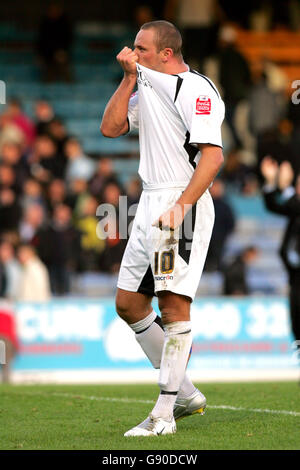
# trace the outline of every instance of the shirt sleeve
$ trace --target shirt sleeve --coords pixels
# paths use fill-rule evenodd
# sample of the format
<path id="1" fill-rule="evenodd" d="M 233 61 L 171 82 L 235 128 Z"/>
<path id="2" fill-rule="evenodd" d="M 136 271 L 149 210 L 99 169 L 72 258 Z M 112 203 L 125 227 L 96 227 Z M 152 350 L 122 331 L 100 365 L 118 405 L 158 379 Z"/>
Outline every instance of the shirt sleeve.
<path id="1" fill-rule="evenodd" d="M 214 87 L 208 83 L 201 87 L 201 91 L 198 89 L 188 90 L 188 95 L 185 94 L 185 99 L 181 99 L 181 109 L 184 115 L 184 119 L 189 135 L 189 143 L 193 145 L 202 144 L 210 144 L 222 147 L 222 143 L 221 126 L 224 118 L 225 110 L 224 104 L 220 96 L 217 92 Z"/>
<path id="2" fill-rule="evenodd" d="M 131 95 L 129 102 L 128 109 L 128 113 L 127 117 L 128 121 L 128 128 L 129 126 L 128 132 L 139 128 L 139 119 L 138 98 L 138 92 L 136 92 Z"/>

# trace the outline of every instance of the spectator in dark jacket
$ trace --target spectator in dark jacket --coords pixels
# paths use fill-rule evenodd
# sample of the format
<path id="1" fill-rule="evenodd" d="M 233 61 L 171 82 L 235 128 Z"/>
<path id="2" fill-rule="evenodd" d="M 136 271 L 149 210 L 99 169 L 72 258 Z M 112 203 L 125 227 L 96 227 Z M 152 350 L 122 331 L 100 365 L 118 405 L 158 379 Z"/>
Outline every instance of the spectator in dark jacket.
<path id="1" fill-rule="evenodd" d="M 234 259 L 232 263 L 228 264 L 224 269 L 224 295 L 246 295 L 250 294 L 250 290 L 249 285 L 247 279 L 247 269 L 248 265 L 256 259 L 258 252 L 255 247 L 250 246 L 246 248 Z"/>
<path id="2" fill-rule="evenodd" d="M 235 44 L 236 40 L 236 32 L 231 26 L 226 26 L 221 29 L 220 34 L 219 70 L 220 79 L 220 83 L 223 89 L 226 114 L 226 121 L 230 128 L 235 147 L 242 147 L 242 143 L 235 127 L 235 115 L 237 106 L 240 101 L 248 98 L 251 85 L 251 74 L 248 62 L 242 54 L 240 53 Z"/>
<path id="3" fill-rule="evenodd" d="M 30 156 L 31 171 L 33 176 L 39 181 L 44 184 L 48 184 L 53 178 L 63 178 L 65 171 L 65 159 L 63 155 L 58 152 L 56 142 L 48 135 L 44 134 L 37 137 L 32 154 Z"/>
<path id="4" fill-rule="evenodd" d="M 222 259 L 224 254 L 225 244 L 228 237 L 234 229 L 235 221 L 234 213 L 224 195 L 225 190 L 223 181 L 217 178 L 210 189 L 211 195 L 212 196 L 215 210 L 215 221 L 205 265 L 205 271 L 220 271 L 222 266 Z"/>
<path id="5" fill-rule="evenodd" d="M 268 156 L 262 161 L 261 170 L 266 183 L 263 189 L 263 193 L 266 206 L 269 210 L 278 214 L 288 217 L 288 221 L 281 246 L 280 250 L 280 254 L 289 276 L 290 294 L 289 293 L 290 313 L 292 330 L 295 340 L 300 341 L 300 173 L 296 179 L 295 186 L 292 186 L 295 179 L 294 172 L 290 163 L 286 161 L 279 165 Z"/>
<path id="6" fill-rule="evenodd" d="M 45 17 L 42 19 L 39 27 L 37 43 L 37 51 L 41 63 L 44 81 L 55 81 L 60 80 L 67 81 L 71 81 L 70 62 L 70 51 L 72 43 L 72 27 L 70 21 L 59 2 L 52 2 L 48 8 Z"/>
<path id="7" fill-rule="evenodd" d="M 80 246 L 80 233 L 72 224 L 72 213 L 70 207 L 65 204 L 59 204 L 54 208 L 53 217 L 48 226 L 39 230 L 34 238 L 32 242 L 36 247 L 40 257 L 47 267 L 49 272 L 52 293 L 56 295 L 62 295 L 70 292 L 71 275 L 78 270 L 80 262 L 81 251 Z"/>

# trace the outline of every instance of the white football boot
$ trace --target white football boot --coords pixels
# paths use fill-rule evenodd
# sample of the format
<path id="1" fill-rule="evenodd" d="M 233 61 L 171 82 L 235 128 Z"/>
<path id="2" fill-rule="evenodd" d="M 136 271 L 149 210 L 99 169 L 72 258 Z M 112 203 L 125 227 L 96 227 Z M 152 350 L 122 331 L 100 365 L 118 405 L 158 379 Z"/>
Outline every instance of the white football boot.
<path id="1" fill-rule="evenodd" d="M 185 417 L 198 413 L 202 416 L 205 412 L 206 404 L 206 399 L 204 395 L 197 389 L 193 394 L 186 398 L 179 399 L 177 398 L 175 403 L 173 412 L 175 420 L 178 420 Z"/>
<path id="2" fill-rule="evenodd" d="M 143 422 L 128 431 L 124 435 L 125 437 L 140 436 L 156 436 L 168 434 L 174 434 L 176 431 L 176 423 L 173 417 L 171 421 L 167 421 L 160 417 L 156 418 L 150 414 Z"/>

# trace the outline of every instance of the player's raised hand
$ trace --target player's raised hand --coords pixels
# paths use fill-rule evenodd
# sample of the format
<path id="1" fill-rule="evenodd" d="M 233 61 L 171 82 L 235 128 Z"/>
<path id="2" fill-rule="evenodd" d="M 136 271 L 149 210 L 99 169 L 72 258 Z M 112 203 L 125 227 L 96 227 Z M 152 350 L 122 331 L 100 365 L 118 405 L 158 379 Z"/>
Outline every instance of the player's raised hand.
<path id="1" fill-rule="evenodd" d="M 280 190 L 284 190 L 285 189 L 291 185 L 294 177 L 294 172 L 291 165 L 288 161 L 285 161 L 280 164 L 279 168 L 278 183 Z"/>
<path id="2" fill-rule="evenodd" d="M 138 60 L 138 55 L 131 49 L 132 48 L 124 47 L 116 57 L 121 66 L 126 74 L 135 75 L 136 75 L 136 63 Z"/>
<path id="3" fill-rule="evenodd" d="M 268 184 L 270 184 L 275 185 L 276 183 L 278 172 L 278 163 L 269 156 L 266 156 L 262 161 L 260 166 L 261 172 L 265 179 Z"/>

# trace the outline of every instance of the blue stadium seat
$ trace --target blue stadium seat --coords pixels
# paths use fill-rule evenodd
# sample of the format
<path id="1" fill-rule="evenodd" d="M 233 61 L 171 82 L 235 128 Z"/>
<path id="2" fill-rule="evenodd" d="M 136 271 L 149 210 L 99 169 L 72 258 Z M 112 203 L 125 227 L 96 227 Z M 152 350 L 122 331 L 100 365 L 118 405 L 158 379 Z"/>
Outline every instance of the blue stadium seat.
<path id="1" fill-rule="evenodd" d="M 67 120 L 66 122 L 66 126 L 69 133 L 80 136 L 89 137 L 96 137 L 100 135 L 99 127 L 100 123 L 100 118 L 96 119 L 91 119 L 85 118 L 87 119 Z M 98 113 L 100 117 L 100 115 L 99 110 L 98 108 Z M 84 112 L 82 112 L 83 116 Z"/>
<path id="2" fill-rule="evenodd" d="M 99 137 L 91 138 L 82 136 L 82 139 L 81 139 L 84 150 L 87 153 L 103 154 L 110 155 L 133 154 L 137 154 L 139 150 L 138 142 L 127 139 L 124 137 L 120 137 L 116 139 L 109 139 L 101 136 L 99 131 Z"/>

